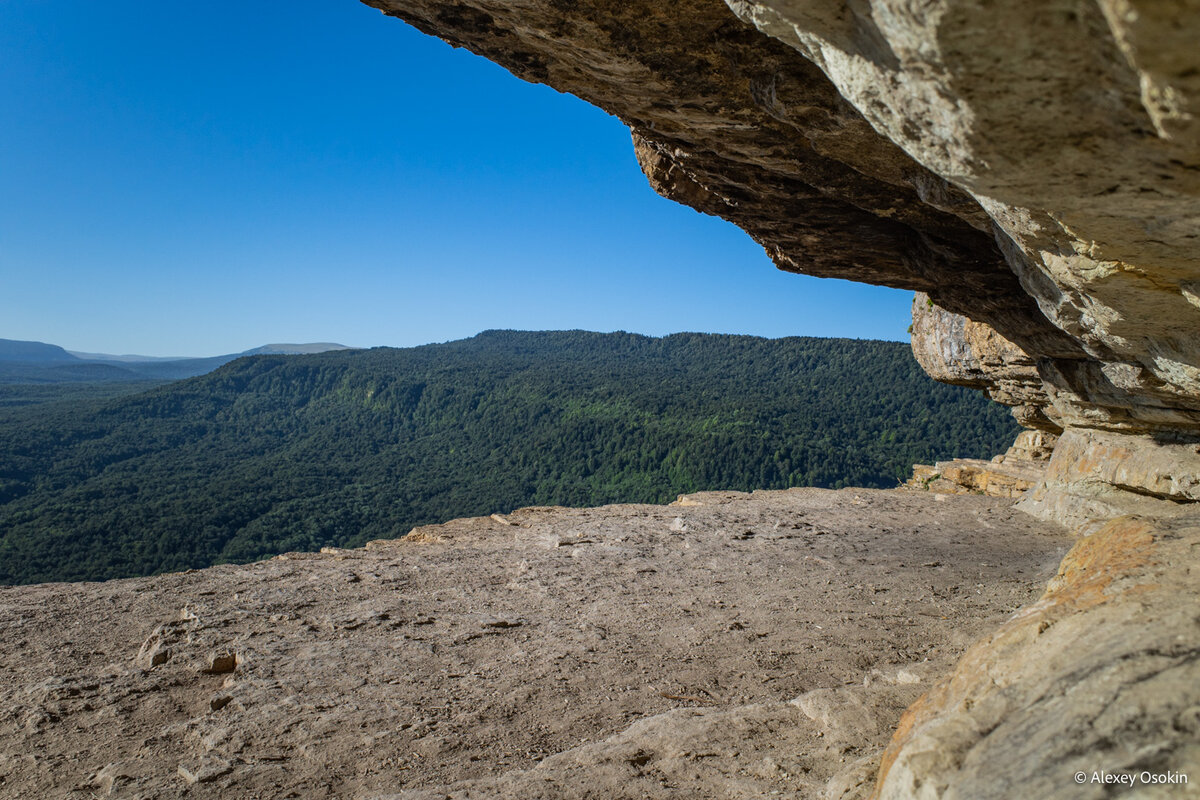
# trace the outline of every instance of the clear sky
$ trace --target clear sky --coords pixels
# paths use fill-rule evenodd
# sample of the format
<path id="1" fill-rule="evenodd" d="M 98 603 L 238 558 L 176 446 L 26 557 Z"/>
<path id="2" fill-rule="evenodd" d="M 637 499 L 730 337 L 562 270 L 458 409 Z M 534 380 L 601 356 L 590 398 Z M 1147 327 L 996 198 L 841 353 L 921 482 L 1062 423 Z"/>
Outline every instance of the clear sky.
<path id="1" fill-rule="evenodd" d="M 353 0 L 146 2 L 142 0 L 3 0 L 0 4 L 0 338 L 41 340 L 76 350 L 157 355 L 206 355 L 235 352 L 269 342 L 335 341 L 354 346 L 406 346 L 469 336 L 487 328 L 625 330 L 654 335 L 683 331 L 905 339 L 911 293 L 780 273 L 740 229 L 655 196 L 635 164 L 627 130 L 615 119 L 575 98 L 521 82 L 493 64 L 420 33 Z"/>

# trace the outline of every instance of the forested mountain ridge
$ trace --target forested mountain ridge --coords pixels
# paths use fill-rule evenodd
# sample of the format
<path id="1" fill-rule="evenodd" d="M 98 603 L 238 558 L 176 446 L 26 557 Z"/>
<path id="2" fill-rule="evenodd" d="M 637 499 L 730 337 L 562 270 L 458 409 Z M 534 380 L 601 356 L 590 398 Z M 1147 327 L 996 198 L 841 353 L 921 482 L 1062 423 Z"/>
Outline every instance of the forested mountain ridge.
<path id="1" fill-rule="evenodd" d="M 659 339 L 621 333 L 489 331 L 467 340 L 407 349 L 380 349 L 238 359 L 207 375 L 159 387 L 135 396 L 0 409 L 0 583 L 92 579 L 167 571 L 402 535 L 414 525 L 528 505 L 594 505 L 612 502 L 660 502 L 696 490 L 895 484 L 916 461 L 999 453 L 1018 430 L 1006 411 L 968 390 L 937 384 L 923 374 L 903 344 L 852 340 L 677 334 Z"/>

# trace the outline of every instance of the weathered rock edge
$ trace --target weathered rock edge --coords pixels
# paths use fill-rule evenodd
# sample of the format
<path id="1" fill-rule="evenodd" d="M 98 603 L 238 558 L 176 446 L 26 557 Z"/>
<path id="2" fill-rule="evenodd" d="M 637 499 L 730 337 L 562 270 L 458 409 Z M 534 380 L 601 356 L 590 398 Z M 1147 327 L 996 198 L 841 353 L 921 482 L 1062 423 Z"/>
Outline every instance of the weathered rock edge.
<path id="1" fill-rule="evenodd" d="M 1041 600 L 1018 613 L 995 633 L 972 646 L 949 677 L 909 708 L 883 758 L 874 799 L 925 798 L 984 800 L 1023 797 L 1054 798 L 1113 797 L 1114 787 L 1092 778 L 1097 772 L 1136 777 L 1139 784 L 1127 787 L 1127 795 L 1147 798 L 1200 796 L 1200 605 L 1195 594 L 1194 558 L 1200 543 L 1200 517 L 1190 515 L 1168 520 L 1122 516 L 1076 542 Z"/>
<path id="2" fill-rule="evenodd" d="M 992 327 L 1033 359 L 1061 425 L 1134 432 L 1196 431 L 1200 379 L 1200 299 L 1197 295 L 1200 194 L 1200 53 L 1191 45 L 1200 33 L 1197 3 L 1124 0 L 1050 4 L 1028 0 L 998 5 L 967 0 L 937 0 L 919 5 L 899 0 L 869 0 L 860 3 L 729 0 L 729 6 L 742 18 L 808 56 L 876 130 L 924 166 L 972 196 L 988 213 L 1007 262 L 1048 319 L 1087 354 L 1083 360 L 1066 359 L 974 312 L 934 303 Z"/>

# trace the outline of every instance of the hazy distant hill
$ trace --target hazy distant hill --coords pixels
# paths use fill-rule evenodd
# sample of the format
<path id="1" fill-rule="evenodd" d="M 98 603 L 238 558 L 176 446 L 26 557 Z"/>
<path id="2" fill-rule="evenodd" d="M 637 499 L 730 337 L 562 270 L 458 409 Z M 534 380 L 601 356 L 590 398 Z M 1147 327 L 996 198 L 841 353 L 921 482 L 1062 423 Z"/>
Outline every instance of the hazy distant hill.
<path id="1" fill-rule="evenodd" d="M 274 343 L 247 350 L 235 355 L 218 357 L 233 358 L 245 355 L 283 354 L 285 355 L 310 354 L 338 350 L 354 349 L 341 344 L 321 342 L 323 343 Z M 72 355 L 83 360 L 123 363 L 160 362 L 196 360 L 194 357 L 167 357 L 130 354 L 119 355 L 73 351 L 65 351 Z"/>
<path id="2" fill-rule="evenodd" d="M 45 364 L 57 364 L 65 362 L 76 362 L 80 360 L 59 346 L 44 343 L 40 342 L 0 339 L 0 361 L 11 362 Z"/>
<path id="3" fill-rule="evenodd" d="M 336 351 L 354 349 L 344 345 L 333 343 L 310 343 L 304 344 L 276 343 L 266 345 L 250 350 L 245 351 L 240 355 L 290 355 L 313 354 L 332 351 Z"/>
<path id="4" fill-rule="evenodd" d="M 245 355 L 270 354 L 306 354 L 349 349 L 343 345 L 330 343 L 290 344 L 269 344 L 240 353 L 200 358 L 166 358 L 132 355 L 114 355 L 68 351 L 59 346 L 45 343 L 0 339 L 0 384 L 40 384 L 100 382 L 144 382 L 148 380 L 175 380 L 202 375 Z"/>
<path id="5" fill-rule="evenodd" d="M 935 383 L 923 374 L 904 344 L 867 341 L 681 334 L 657 339 L 628 334 L 490 332 L 466 340 L 425 347 L 242 358 L 206 375 L 115 400 L 60 402 L 0 411 L 0 583 L 109 577 L 257 559 L 281 551 L 358 544 L 373 538 L 403 536 L 413 525 L 537 504 L 587 505 L 668 500 L 683 491 L 817 486 L 889 486 L 909 474 L 912 464 L 956 456 L 988 456 L 1005 448 L 1017 431 L 1008 413 L 975 392 Z"/>
<path id="6" fill-rule="evenodd" d="M 76 351 L 66 351 L 79 359 L 91 361 L 101 361 L 111 363 L 159 362 L 189 360 L 190 357 L 172 356 L 165 357 L 130 354 L 119 355 Z"/>

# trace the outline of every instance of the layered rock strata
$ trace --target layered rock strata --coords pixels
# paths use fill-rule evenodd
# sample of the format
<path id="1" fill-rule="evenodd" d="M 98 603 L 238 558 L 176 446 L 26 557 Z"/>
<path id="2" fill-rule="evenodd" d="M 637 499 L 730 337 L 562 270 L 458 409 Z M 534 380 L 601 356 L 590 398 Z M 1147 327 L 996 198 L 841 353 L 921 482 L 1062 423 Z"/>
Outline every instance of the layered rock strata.
<path id="1" fill-rule="evenodd" d="M 913 353 L 924 370 L 937 381 L 981 390 L 994 400 L 1011 408 L 1017 421 L 1025 427 L 1057 434 L 1062 432 L 1062 420 L 1055 410 L 1039 374 L 1036 361 L 1013 343 L 998 334 L 990 326 L 947 311 L 936 305 L 928 295 L 919 292 L 914 295 L 912 310 L 913 323 L 910 330 Z"/>
<path id="2" fill-rule="evenodd" d="M 1118 518 L 1077 541 L 1042 597 L 971 648 L 948 678 L 910 707 L 884 757 L 873 799 L 936 798 L 947 800 L 1004 800 L 1017 797 L 1060 798 L 1180 798 L 1200 796 L 1200 607 L 1195 594 L 1194 555 L 1200 544 L 1200 516 L 1192 514 L 1169 519 Z"/>
<path id="3" fill-rule="evenodd" d="M 1196 247 L 1200 237 L 1200 122 L 1195 117 L 1200 89 L 1200 52 L 1192 45 L 1200 26 L 1194 3 L 1114 2 L 992 4 L 954 0 L 923 4 L 919 11 L 905 2 L 731 2 L 739 16 L 810 57 L 873 127 L 917 161 L 970 194 L 987 211 L 1006 260 L 1048 319 L 1083 349 L 1085 360 L 1062 360 L 1024 338 L 1007 337 L 1038 360 L 1043 379 L 1053 388 L 1055 405 L 1069 423 L 1121 430 L 1196 429 L 1200 379 L 1200 315 L 1193 283 L 1200 275 Z M 989 322 L 968 309 L 971 319 Z"/>
<path id="4" fill-rule="evenodd" d="M 929 465 L 915 464 L 913 475 L 906 485 L 913 489 L 953 494 L 974 493 L 1007 498 L 1020 498 L 1044 481 L 1052 452 L 1058 437 L 1043 431 L 1022 431 L 1008 451 L 989 460 L 975 459 L 958 459 Z"/>

